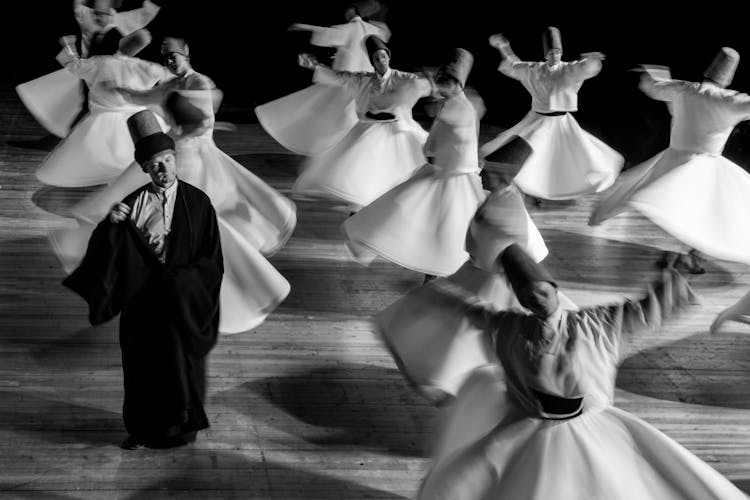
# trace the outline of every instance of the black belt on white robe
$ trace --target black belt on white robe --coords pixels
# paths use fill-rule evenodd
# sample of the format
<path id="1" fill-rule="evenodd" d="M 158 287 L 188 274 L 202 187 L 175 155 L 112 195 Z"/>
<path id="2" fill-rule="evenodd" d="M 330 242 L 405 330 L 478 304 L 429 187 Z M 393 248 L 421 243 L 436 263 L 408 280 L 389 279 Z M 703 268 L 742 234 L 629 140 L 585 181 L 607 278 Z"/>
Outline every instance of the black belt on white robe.
<path id="1" fill-rule="evenodd" d="M 365 114 L 366 117 L 372 120 L 379 121 L 393 121 L 398 118 L 393 114 L 388 112 L 380 112 L 376 113 L 367 111 Z"/>
<path id="2" fill-rule="evenodd" d="M 562 111 L 548 112 L 544 113 L 544 112 L 535 111 L 535 113 L 545 116 L 560 116 L 565 115 L 569 113 L 568 111 Z"/>
<path id="3" fill-rule="evenodd" d="M 539 413 L 541 418 L 551 420 L 562 420 L 574 418 L 580 415 L 583 409 L 583 397 L 573 398 L 566 398 L 542 392 L 532 388 L 532 391 L 539 402 L 541 409 Z"/>

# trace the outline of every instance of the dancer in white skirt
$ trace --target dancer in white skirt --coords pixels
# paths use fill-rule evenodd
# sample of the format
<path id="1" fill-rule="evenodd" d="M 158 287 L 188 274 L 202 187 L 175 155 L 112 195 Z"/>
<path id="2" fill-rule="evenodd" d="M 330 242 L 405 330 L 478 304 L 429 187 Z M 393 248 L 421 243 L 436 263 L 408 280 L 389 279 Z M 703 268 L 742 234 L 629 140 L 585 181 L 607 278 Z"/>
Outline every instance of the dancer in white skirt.
<path id="1" fill-rule="evenodd" d="M 269 135 L 286 148 L 295 153 L 308 156 L 318 154 L 332 147 L 351 130 L 358 121 L 354 96 L 343 87 L 324 83 L 316 83 L 302 90 L 256 107 L 255 112 L 260 123 Z M 335 47 L 336 51 L 331 68 L 337 71 L 366 72 L 374 71 L 365 46 L 365 39 L 371 35 L 376 35 L 387 43 L 391 33 L 384 23 L 366 20 L 380 10 L 380 3 L 374 0 L 364 0 L 353 3 L 346 12 L 347 24 L 323 27 L 295 23 L 290 29 L 312 31 L 310 44 L 319 46 Z"/>
<path id="2" fill-rule="evenodd" d="M 224 258 L 224 276 L 221 289 L 221 309 L 219 331 L 224 334 L 244 332 L 258 326 L 286 297 L 291 289 L 289 283 L 263 256 L 273 254 L 283 246 L 291 235 L 296 224 L 296 209 L 293 202 L 279 193 L 219 149 L 212 138 L 214 120 L 213 81 L 194 71 L 189 61 L 189 48 L 183 39 L 166 38 L 162 47 L 169 69 L 176 77 L 148 92 L 123 91 L 128 98 L 142 104 L 157 103 L 172 126 L 170 133 L 175 139 L 178 178 L 199 188 L 208 195 L 216 209 Z M 135 162 L 112 184 L 88 197 L 72 209 L 81 224 L 81 229 L 54 232 L 52 236 L 53 248 L 69 270 L 83 255 L 86 231 L 104 217 L 112 205 L 143 184 L 147 180 Z"/>
<path id="3" fill-rule="evenodd" d="M 477 141 L 478 135 L 475 109 L 463 91 L 474 57 L 465 49 L 456 49 L 452 60 L 440 68 L 435 76 L 438 92 L 444 99 L 443 107 L 435 119 L 424 148 L 428 161 L 415 175 L 378 198 L 346 221 L 343 226 L 350 252 L 363 264 L 368 265 L 376 254 L 404 267 L 433 276 L 445 276 L 454 272 L 466 261 L 465 238 L 470 221 L 485 196 L 478 173 Z"/>
<path id="4" fill-rule="evenodd" d="M 731 82 L 739 61 L 739 53 L 725 46 L 705 73 L 703 82 L 696 83 L 651 76 L 648 71 L 642 74 L 641 89 L 652 98 L 668 102 L 673 116 L 669 148 L 624 174 L 614 189 L 602 198 L 591 215 L 589 223 L 595 226 L 629 208 L 637 210 L 686 245 L 714 258 L 750 264 L 750 229 L 745 216 L 750 212 L 750 174 L 721 155 L 731 131 L 739 122 L 750 119 L 750 96 L 726 88 Z M 701 272 L 702 268 L 694 262 L 694 272 Z"/>
<path id="5" fill-rule="evenodd" d="M 315 70 L 314 80 L 342 86 L 354 96 L 359 121 L 336 145 L 320 154 L 308 159 L 293 187 L 294 195 L 329 198 L 347 202 L 353 211 L 369 204 L 385 192 L 409 178 L 425 161 L 423 146 L 429 134 L 412 118 L 411 110 L 419 98 L 430 95 L 433 87 L 428 79 L 390 68 L 390 51 L 383 41 L 372 34 L 366 40 L 366 48 L 376 72 L 354 72 L 336 71 L 321 65 L 308 55 L 300 55 L 300 65 Z"/>
<path id="6" fill-rule="evenodd" d="M 490 44 L 501 52 L 503 59 L 498 71 L 521 82 L 532 96 L 532 109 L 523 120 L 481 147 L 479 157 L 491 161 L 488 157 L 517 136 L 529 144 L 532 151 L 513 181 L 525 193 L 535 198 L 553 200 L 572 199 L 606 189 L 613 184 L 624 162 L 623 157 L 603 142 L 582 129 L 570 113 L 578 110 L 578 92 L 585 80 L 594 77 L 600 72 L 604 55 L 598 52 L 582 54 L 581 60 L 563 63 L 560 32 L 557 28 L 548 27 L 543 37 L 546 62 L 527 62 L 519 60 L 505 37 L 498 34 L 490 37 Z"/>
<path id="7" fill-rule="evenodd" d="M 88 91 L 82 92 L 82 87 L 87 88 L 80 78 L 64 68 L 17 86 L 16 91 L 28 110 L 47 131 L 58 137 L 65 137 L 86 103 Z M 83 0 L 74 0 L 74 13 L 81 31 L 79 54 L 84 58 L 94 55 L 102 55 L 102 45 L 106 45 L 105 36 L 125 36 L 145 27 L 158 14 L 160 7 L 148 0 L 144 0 L 142 7 L 128 11 L 118 12 L 112 7 L 112 0 L 97 0 L 92 8 L 85 5 Z"/>
<path id="8" fill-rule="evenodd" d="M 375 319 L 377 328 L 403 375 L 418 392 L 436 405 L 451 402 L 466 378 L 476 368 L 496 361 L 494 354 L 488 347 L 486 335 L 486 324 L 466 307 L 462 299 L 467 296 L 493 310 L 498 311 L 520 305 L 508 284 L 498 260 L 502 250 L 515 241 L 525 248 L 537 262 L 547 257 L 548 250 L 538 230 L 526 210 L 520 191 L 500 175 L 493 165 L 488 165 L 482 173 L 492 191 L 476 212 L 465 237 L 469 259 L 452 275 L 432 281 L 410 292 L 377 315 Z M 561 294 L 565 309 L 576 309 L 575 304 Z"/>
<path id="9" fill-rule="evenodd" d="M 37 179 L 46 184 L 65 187 L 78 187 L 102 184 L 112 181 L 132 162 L 134 147 L 125 122 L 129 116 L 145 108 L 127 101 L 115 88 L 121 86 L 147 90 L 169 76 L 169 72 L 161 65 L 132 57 L 151 41 L 150 33 L 140 29 L 110 48 L 111 55 L 103 55 L 82 59 L 68 43 L 59 59 L 71 73 L 86 81 L 90 88 L 89 97 L 89 113 L 51 153 L 36 171 Z"/>
<path id="10" fill-rule="evenodd" d="M 441 437 L 452 442 L 452 447 L 442 447 L 417 496 L 422 500 L 555 499 L 566 500 L 595 499 L 622 500 L 741 500 L 747 496 L 714 469 L 654 427 L 635 416 L 613 406 L 615 379 L 621 346 L 642 330 L 654 328 L 696 299 L 690 287 L 678 272 L 669 267 L 642 300 L 583 308 L 578 311 L 561 311 L 553 278 L 529 257 L 518 245 L 511 245 L 500 258 L 518 299 L 530 312 L 505 311 L 491 314 L 491 343 L 503 369 L 480 368 L 461 390 L 446 431 L 460 435 Z M 475 398 L 471 402 L 461 400 L 465 397 Z"/>

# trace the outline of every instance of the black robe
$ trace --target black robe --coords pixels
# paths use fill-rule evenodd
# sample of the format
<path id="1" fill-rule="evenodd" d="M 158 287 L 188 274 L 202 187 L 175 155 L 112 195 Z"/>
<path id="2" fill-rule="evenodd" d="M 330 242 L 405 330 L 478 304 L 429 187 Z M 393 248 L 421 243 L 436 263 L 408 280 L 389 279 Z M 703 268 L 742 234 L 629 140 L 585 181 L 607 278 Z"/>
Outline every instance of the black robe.
<path id="1" fill-rule="evenodd" d="M 120 313 L 120 341 L 124 378 L 124 395 L 123 416 L 127 433 L 148 440 L 156 440 L 173 437 L 209 427 L 203 404 L 205 389 L 205 357 L 217 341 L 219 317 L 219 294 L 223 271 L 223 264 L 218 227 L 214 209 L 205 193 L 186 183 L 178 181 L 171 231 L 168 236 L 165 263 L 161 263 L 131 219 L 115 224 L 106 218 L 94 229 L 82 264 L 62 283 L 87 300 L 91 325 L 102 324 Z M 122 202 L 131 207 L 144 186 L 127 196 Z"/>

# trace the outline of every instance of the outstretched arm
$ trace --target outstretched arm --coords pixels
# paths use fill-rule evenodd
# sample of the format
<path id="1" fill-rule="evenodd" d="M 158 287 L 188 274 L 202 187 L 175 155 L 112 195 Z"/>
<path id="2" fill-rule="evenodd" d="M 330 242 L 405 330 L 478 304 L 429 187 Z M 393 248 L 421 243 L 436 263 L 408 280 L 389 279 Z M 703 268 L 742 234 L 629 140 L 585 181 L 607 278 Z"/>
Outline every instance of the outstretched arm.
<path id="1" fill-rule="evenodd" d="M 309 54 L 300 54 L 298 57 L 298 65 L 304 68 L 314 70 L 313 79 L 315 82 L 346 87 L 353 89 L 359 88 L 368 73 L 359 73 L 344 71 L 338 71 L 322 64 L 313 56 Z"/>
<path id="2" fill-rule="evenodd" d="M 639 85 L 639 89 L 653 99 L 668 102 L 674 100 L 681 89 L 685 87 L 688 83 L 680 80 L 676 80 L 669 78 L 655 78 L 651 71 L 650 72 L 646 66 L 641 69 L 643 71 Z"/>
<path id="3" fill-rule="evenodd" d="M 620 356 L 632 344 L 634 337 L 642 333 L 657 330 L 668 320 L 673 318 L 688 306 L 699 303 L 697 296 L 683 276 L 670 264 L 652 284 L 640 299 L 629 299 L 620 303 L 584 308 L 579 313 L 580 325 L 609 343 L 611 352 Z"/>
<path id="4" fill-rule="evenodd" d="M 590 52 L 586 53 L 583 53 L 579 59 L 568 64 L 567 67 L 570 70 L 575 72 L 575 75 L 578 79 L 583 80 L 591 78 L 597 75 L 602 70 L 602 63 L 606 56 L 600 52 Z"/>
<path id="5" fill-rule="evenodd" d="M 489 43 L 500 52 L 503 59 L 498 69 L 502 73 L 509 77 L 520 80 L 528 75 L 531 64 L 520 60 L 513 51 L 508 40 L 501 33 L 490 36 Z"/>

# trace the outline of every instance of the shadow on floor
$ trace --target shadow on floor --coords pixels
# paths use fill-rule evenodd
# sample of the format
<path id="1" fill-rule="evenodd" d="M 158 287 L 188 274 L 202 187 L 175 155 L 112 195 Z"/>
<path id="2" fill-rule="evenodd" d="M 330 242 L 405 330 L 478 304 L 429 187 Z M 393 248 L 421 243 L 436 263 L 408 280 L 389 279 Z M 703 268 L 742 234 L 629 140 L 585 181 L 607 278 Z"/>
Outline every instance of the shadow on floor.
<path id="1" fill-rule="evenodd" d="M 405 456 L 424 456 L 427 442 L 432 436 L 437 412 L 410 388 L 396 369 L 346 363 L 328 367 L 319 367 L 282 376 L 259 379 L 216 394 L 210 404 L 227 406 L 240 413 L 262 419 L 264 424 L 300 439 L 318 445 L 352 447 L 382 450 Z M 252 410 L 259 400 L 272 403 L 273 407 L 257 412 Z"/>
<path id="2" fill-rule="evenodd" d="M 646 288 L 657 275 L 657 263 L 664 253 L 657 248 L 555 229 L 544 229 L 542 233 L 550 253 L 548 258 L 545 262 L 556 279 L 577 283 L 629 288 Z M 685 275 L 696 290 L 729 286 L 734 280 L 732 274 L 715 262 L 707 261 L 704 265 L 707 274 L 699 275 Z"/>
<path id="3" fill-rule="evenodd" d="M 330 469 L 331 475 L 302 469 L 306 464 L 300 464 L 300 468 L 295 468 L 269 460 L 252 459 L 241 454 L 214 450 L 185 449 L 178 452 L 170 452 L 169 467 L 156 474 L 141 474 L 142 465 L 134 464 L 129 458 L 120 463 L 115 484 L 135 484 L 136 492 L 124 497 L 129 500 L 142 500 L 166 497 L 173 498 L 215 498 L 307 500 L 320 499 L 398 499 L 407 498 L 397 494 L 356 483 L 357 476 L 362 476 L 355 461 L 347 463 L 327 464 L 322 456 L 316 465 L 321 469 Z M 352 481 L 331 477 L 337 474 L 352 477 Z M 153 482 L 154 475 L 164 477 Z M 356 475 L 350 473 L 353 468 Z"/>
<path id="4" fill-rule="evenodd" d="M 664 400 L 693 404 L 750 410 L 750 333 L 748 327 L 734 323 L 727 323 L 719 334 L 713 336 L 706 333 L 697 334 L 656 347 L 641 350 L 625 359 L 621 365 L 617 380 L 617 387 L 633 393 Z"/>
<path id="5" fill-rule="evenodd" d="M 65 445 L 116 446 L 124 437 L 124 431 L 121 414 L 65 401 L 52 400 L 30 391 L 13 391 L 5 390 L 0 392 L 0 425 L 5 432 L 20 433 L 45 442 Z"/>

